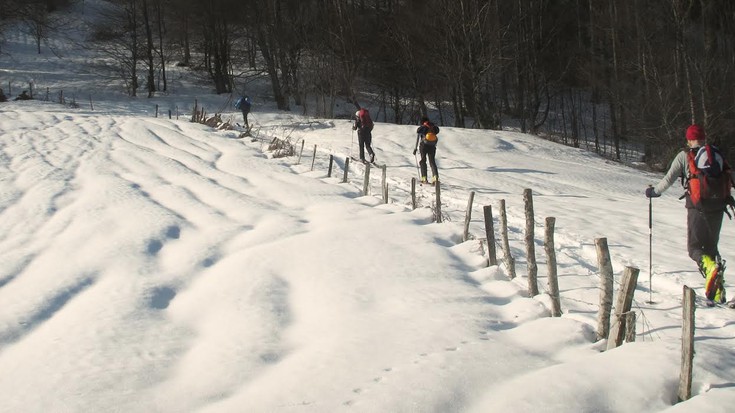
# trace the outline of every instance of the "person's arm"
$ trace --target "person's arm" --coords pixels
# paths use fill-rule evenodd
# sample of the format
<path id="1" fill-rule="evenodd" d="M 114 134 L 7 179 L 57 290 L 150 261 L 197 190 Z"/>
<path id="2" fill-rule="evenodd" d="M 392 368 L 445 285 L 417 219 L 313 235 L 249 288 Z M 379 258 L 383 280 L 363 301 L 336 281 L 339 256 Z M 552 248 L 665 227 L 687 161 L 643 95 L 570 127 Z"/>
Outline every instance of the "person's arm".
<path id="1" fill-rule="evenodd" d="M 675 158 L 666 174 L 654 187 L 655 193 L 659 195 L 666 191 L 675 182 L 682 176 L 685 176 L 687 169 L 687 151 L 681 151 Z"/>
<path id="2" fill-rule="evenodd" d="M 426 128 L 423 126 L 421 126 L 417 128 L 417 136 L 416 141 L 414 147 L 413 154 L 415 155 L 419 146 L 419 142 L 420 142 L 422 136 L 422 132 L 426 132 L 422 130 Z"/>

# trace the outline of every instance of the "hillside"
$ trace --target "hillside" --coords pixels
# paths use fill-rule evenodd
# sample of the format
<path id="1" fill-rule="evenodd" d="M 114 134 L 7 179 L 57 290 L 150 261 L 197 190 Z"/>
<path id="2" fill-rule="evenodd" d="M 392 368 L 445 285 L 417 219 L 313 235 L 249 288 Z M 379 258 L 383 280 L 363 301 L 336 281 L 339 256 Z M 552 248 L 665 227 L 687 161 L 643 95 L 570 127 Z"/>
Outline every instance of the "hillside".
<path id="1" fill-rule="evenodd" d="M 40 58 L 17 36 L 10 64 L 3 60 L 0 74 L 18 76 L 29 68 L 60 85 L 77 84 L 77 96 L 95 95 L 94 109 L 35 100 L 0 104 L 0 372 L 0 411 L 49 412 L 119 411 L 124 412 L 490 412 L 678 412 L 720 409 L 735 403 L 735 326 L 732 309 L 698 307 L 693 399 L 675 405 L 680 358 L 681 290 L 687 284 L 702 294 L 702 279 L 685 253 L 685 212 L 675 187 L 653 202 L 653 242 L 649 245 L 648 202 L 642 191 L 661 176 L 640 172 L 574 149 L 512 131 L 484 131 L 442 127 L 438 153 L 445 223 L 432 223 L 432 189 L 419 187 L 419 208 L 410 208 L 410 179 L 416 175 L 415 127 L 377 123 L 373 134 L 378 161 L 387 165 L 390 203 L 382 204 L 379 173 L 373 172 L 369 195 L 362 195 L 362 166 L 353 168 L 347 183 L 341 183 L 342 160 L 358 149 L 349 121 L 308 118 L 275 110 L 261 97 L 251 113 L 260 140 L 238 139 L 238 131 L 219 131 L 181 119 L 153 118 L 152 106 L 190 108 L 193 99 L 238 118 L 226 99 L 182 82 L 179 91 L 150 100 L 128 99 L 69 68 L 64 58 Z M 641 268 L 634 306 L 638 321 L 636 341 L 609 352 L 595 337 L 599 279 L 594 239 L 607 237 L 617 283 L 626 265 Z M 519 277 L 510 281 L 505 263 L 489 268 L 479 238 L 483 238 L 482 205 L 491 205 L 497 214 L 500 200 L 506 200 L 511 250 Z M 540 296 L 527 297 L 523 189 L 533 189 Z M 544 217 L 556 217 L 555 242 L 563 316 L 551 319 L 543 241 Z M 265 143 L 276 136 L 306 143 L 303 157 L 272 158 Z M 469 192 L 476 192 L 470 232 L 474 239 L 462 243 L 462 229 Z M 724 223 L 720 247 L 726 259 L 735 248 L 733 223 Z M 337 158 L 337 175 L 326 177 L 329 154 Z M 653 249 L 652 286 L 649 282 L 649 248 Z"/>

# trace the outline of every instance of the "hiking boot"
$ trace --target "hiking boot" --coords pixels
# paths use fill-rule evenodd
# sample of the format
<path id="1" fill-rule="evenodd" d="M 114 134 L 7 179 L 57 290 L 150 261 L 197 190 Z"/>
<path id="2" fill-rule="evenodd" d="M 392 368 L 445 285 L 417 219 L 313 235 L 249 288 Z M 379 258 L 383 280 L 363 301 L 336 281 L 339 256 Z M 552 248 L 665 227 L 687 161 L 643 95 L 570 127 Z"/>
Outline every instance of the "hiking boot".
<path id="1" fill-rule="evenodd" d="M 700 270 L 705 278 L 705 295 L 707 299 L 714 300 L 717 293 L 720 289 L 722 284 L 720 275 L 720 264 L 711 257 L 703 254 L 700 265 Z"/>
<path id="2" fill-rule="evenodd" d="M 370 155 L 370 163 L 374 163 L 375 158 L 375 154 L 374 153 Z"/>
<path id="3" fill-rule="evenodd" d="M 428 181 L 426 176 L 422 176 L 421 179 L 421 183 L 423 184 L 428 183 Z"/>
<path id="4" fill-rule="evenodd" d="M 726 303 L 727 299 L 726 295 L 726 291 L 724 287 L 724 275 L 726 267 L 726 263 L 725 260 L 721 260 L 719 256 L 716 258 L 718 266 L 718 276 L 717 289 L 715 293 L 714 301 L 717 303 Z"/>
<path id="5" fill-rule="evenodd" d="M 432 179 L 432 183 L 435 184 L 438 180 L 438 176 L 434 175 Z"/>
<path id="6" fill-rule="evenodd" d="M 720 285 L 715 294 L 713 301 L 721 304 L 726 303 L 727 299 L 726 297 L 726 293 L 725 288 Z"/>

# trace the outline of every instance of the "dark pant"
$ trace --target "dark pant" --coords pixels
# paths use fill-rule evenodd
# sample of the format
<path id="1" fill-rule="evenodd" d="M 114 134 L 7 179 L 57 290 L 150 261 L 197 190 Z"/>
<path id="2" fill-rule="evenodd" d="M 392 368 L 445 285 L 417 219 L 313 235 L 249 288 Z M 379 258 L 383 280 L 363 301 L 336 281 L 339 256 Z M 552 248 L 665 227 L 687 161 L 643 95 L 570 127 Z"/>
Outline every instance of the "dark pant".
<path id="1" fill-rule="evenodd" d="M 249 127 L 248 118 L 249 110 L 243 110 L 242 112 L 244 120 L 244 125 L 246 128 Z"/>
<path id="2" fill-rule="evenodd" d="M 373 155 L 375 154 L 371 146 L 372 137 L 371 133 L 372 127 L 367 127 L 363 128 L 359 128 L 358 131 L 359 159 L 365 160 L 365 149 L 367 149 L 368 154 Z"/>
<path id="3" fill-rule="evenodd" d="M 723 211 L 705 212 L 699 210 L 695 208 L 687 208 L 687 240 L 688 254 L 697 264 L 701 264 L 701 259 L 703 255 L 708 255 L 713 258 L 719 255 L 718 246 L 720 232 L 724 213 Z"/>
<path id="4" fill-rule="evenodd" d="M 422 177 L 427 177 L 427 157 L 434 177 L 438 180 L 438 170 L 435 159 L 436 151 L 436 146 L 432 145 L 426 144 L 422 142 L 419 149 L 420 149 L 421 159 L 419 163 Z"/>

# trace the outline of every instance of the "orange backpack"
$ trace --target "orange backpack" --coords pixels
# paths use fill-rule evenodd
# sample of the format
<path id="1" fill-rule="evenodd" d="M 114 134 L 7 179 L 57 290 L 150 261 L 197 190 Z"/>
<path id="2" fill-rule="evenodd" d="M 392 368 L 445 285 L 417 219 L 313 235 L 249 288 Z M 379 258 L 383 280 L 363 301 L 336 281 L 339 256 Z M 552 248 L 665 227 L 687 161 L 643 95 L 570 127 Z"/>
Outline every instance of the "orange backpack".
<path id="1" fill-rule="evenodd" d="M 696 150 L 690 150 L 687 155 L 689 173 L 687 187 L 693 205 L 698 209 L 708 211 L 723 209 L 731 199 L 730 192 L 732 185 L 731 171 L 730 167 L 718 149 L 708 144 Z"/>

